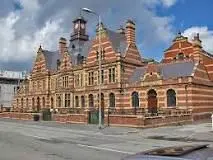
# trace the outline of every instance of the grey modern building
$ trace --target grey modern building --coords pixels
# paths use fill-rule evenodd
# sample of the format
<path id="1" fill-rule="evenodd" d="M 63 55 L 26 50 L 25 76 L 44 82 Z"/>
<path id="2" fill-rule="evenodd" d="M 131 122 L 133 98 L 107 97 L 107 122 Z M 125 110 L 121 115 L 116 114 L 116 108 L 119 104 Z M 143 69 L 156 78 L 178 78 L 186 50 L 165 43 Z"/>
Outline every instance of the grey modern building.
<path id="1" fill-rule="evenodd" d="M 27 78 L 26 72 L 8 71 L 4 70 L 0 70 L 0 103 L 1 109 L 4 108 L 8 109 L 12 106 L 12 102 L 13 98 L 17 91 L 19 87 L 20 82 Z"/>

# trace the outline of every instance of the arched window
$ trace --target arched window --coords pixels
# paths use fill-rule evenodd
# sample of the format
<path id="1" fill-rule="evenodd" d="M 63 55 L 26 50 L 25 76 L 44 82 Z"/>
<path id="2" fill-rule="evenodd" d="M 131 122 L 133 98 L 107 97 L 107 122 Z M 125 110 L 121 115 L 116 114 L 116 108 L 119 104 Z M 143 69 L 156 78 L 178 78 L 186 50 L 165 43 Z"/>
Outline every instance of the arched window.
<path id="1" fill-rule="evenodd" d="M 169 89 L 168 91 L 167 89 L 167 106 L 170 107 L 175 107 L 176 105 L 176 94 L 174 90 L 173 89 Z"/>
<path id="2" fill-rule="evenodd" d="M 75 107 L 79 107 L 79 100 L 78 96 L 75 96 Z"/>
<path id="3" fill-rule="evenodd" d="M 138 92 L 133 92 L 132 95 L 132 107 L 137 108 L 139 107 L 139 97 Z"/>
<path id="4" fill-rule="evenodd" d="M 21 108 L 23 108 L 24 102 L 23 103 L 23 98 L 21 98 Z"/>
<path id="5" fill-rule="evenodd" d="M 51 99 L 51 106 L 49 107 L 54 108 L 53 104 L 54 106 L 54 100 L 52 96 Z"/>
<path id="6" fill-rule="evenodd" d="M 184 54 L 183 53 L 179 53 L 177 56 L 177 59 L 183 60 L 184 58 Z"/>
<path id="7" fill-rule="evenodd" d="M 56 107 L 61 107 L 61 97 L 59 95 L 57 98 L 57 104 L 58 106 Z"/>
<path id="8" fill-rule="evenodd" d="M 33 97 L 32 100 L 32 110 L 35 110 L 35 101 Z"/>
<path id="9" fill-rule="evenodd" d="M 81 106 L 82 108 L 85 107 L 85 100 L 84 96 L 81 96 Z"/>
<path id="10" fill-rule="evenodd" d="M 114 93 L 110 93 L 109 96 L 109 107 L 110 107 L 114 108 L 115 106 L 115 94 Z"/>
<path id="11" fill-rule="evenodd" d="M 93 95 L 91 93 L 89 96 L 89 107 L 94 107 L 94 102 Z"/>
<path id="12" fill-rule="evenodd" d="M 45 98 L 43 96 L 42 101 L 42 107 L 45 108 Z"/>
<path id="13" fill-rule="evenodd" d="M 26 108 L 29 108 L 29 105 L 28 98 L 26 98 Z"/>

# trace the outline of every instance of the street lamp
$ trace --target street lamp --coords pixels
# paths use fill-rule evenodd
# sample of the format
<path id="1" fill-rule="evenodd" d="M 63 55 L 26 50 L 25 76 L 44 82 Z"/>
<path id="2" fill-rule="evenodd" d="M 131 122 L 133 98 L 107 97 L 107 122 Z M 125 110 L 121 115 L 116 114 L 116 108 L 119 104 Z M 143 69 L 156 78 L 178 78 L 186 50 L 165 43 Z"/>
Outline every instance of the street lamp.
<path id="1" fill-rule="evenodd" d="M 87 13 L 92 14 L 98 17 L 98 44 L 99 60 L 99 98 L 98 96 L 99 100 L 99 129 L 103 128 L 102 127 L 102 121 L 101 123 L 102 119 L 101 106 L 101 69 L 102 71 L 101 66 L 101 33 L 100 35 L 101 27 L 101 16 L 92 10 L 88 8 L 82 8 L 82 12 L 83 11 Z"/>

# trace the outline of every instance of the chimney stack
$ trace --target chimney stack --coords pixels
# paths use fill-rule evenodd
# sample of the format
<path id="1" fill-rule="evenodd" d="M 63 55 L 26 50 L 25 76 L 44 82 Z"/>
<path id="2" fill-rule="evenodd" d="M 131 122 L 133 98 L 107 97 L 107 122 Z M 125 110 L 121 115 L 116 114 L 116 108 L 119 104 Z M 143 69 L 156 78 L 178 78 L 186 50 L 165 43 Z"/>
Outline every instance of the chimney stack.
<path id="1" fill-rule="evenodd" d="M 59 52 L 62 56 L 64 53 L 67 49 L 67 40 L 65 38 L 61 37 L 59 41 Z"/>
<path id="2" fill-rule="evenodd" d="M 202 41 L 200 40 L 199 33 L 197 33 L 194 37 L 193 41 L 193 45 L 196 47 L 202 48 L 202 43 L 201 45 Z"/>
<path id="3" fill-rule="evenodd" d="M 135 43 L 135 23 L 131 20 L 127 20 L 126 25 L 125 36 L 126 34 L 127 43 L 130 44 Z"/>

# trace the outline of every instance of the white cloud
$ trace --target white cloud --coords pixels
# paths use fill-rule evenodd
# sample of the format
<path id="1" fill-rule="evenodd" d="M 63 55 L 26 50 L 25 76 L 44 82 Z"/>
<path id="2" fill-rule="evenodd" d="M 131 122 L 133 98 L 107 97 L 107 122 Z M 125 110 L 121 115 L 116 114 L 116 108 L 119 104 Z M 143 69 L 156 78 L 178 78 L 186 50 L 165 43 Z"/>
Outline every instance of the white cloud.
<path id="1" fill-rule="evenodd" d="M 24 61 L 31 60 L 40 44 L 45 48 L 43 49 L 56 50 L 58 46 L 58 39 L 62 36 L 69 37 L 72 30 L 72 20 L 79 15 L 79 8 L 86 7 L 93 9 L 100 13 L 106 26 L 114 29 L 118 28 L 120 24 L 124 24 L 125 20 L 132 17 L 136 22 L 138 44 L 148 48 L 160 43 L 167 43 L 173 36 L 172 25 L 173 17 L 167 16 L 158 16 L 155 11 L 156 7 L 159 6 L 168 8 L 175 4 L 177 0 L 146 0 L 136 1 L 110 0 L 106 1 L 94 0 L 89 0 L 85 1 L 81 0 L 76 0 L 72 1 L 68 0 L 45 0 L 47 1 L 39 0 L 18 0 L 22 6 L 22 10 L 15 11 L 11 11 L 6 14 L 0 15 L 0 58 L 0 62 L 8 62 L 9 65 L 12 62 L 18 62 L 24 66 Z M 89 15 L 84 15 L 88 21 L 88 30 L 90 34 L 96 30 L 94 28 L 97 22 L 95 18 Z"/>
<path id="2" fill-rule="evenodd" d="M 161 3 L 164 7 L 168 8 L 174 5 L 177 1 L 178 0 L 142 0 L 141 2 L 145 4 L 150 7 L 155 7 L 157 5 L 161 5 Z"/>
<path id="3" fill-rule="evenodd" d="M 207 26 L 203 26 L 199 27 L 198 26 L 194 26 L 194 27 L 189 28 L 184 31 L 183 35 L 189 37 L 189 40 L 192 40 L 195 35 L 195 34 L 199 33 L 200 37 L 200 38 L 202 41 L 203 48 L 207 51 L 211 53 L 213 53 L 213 30 L 209 30 Z"/>

